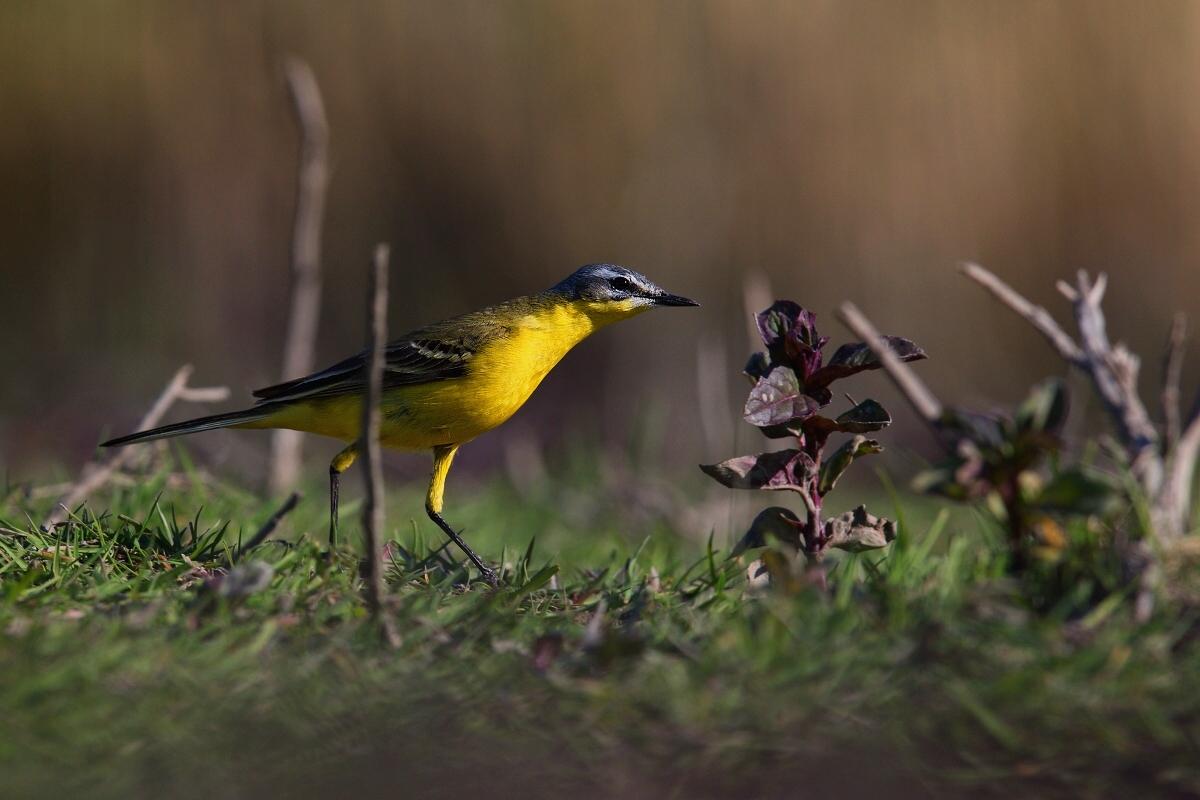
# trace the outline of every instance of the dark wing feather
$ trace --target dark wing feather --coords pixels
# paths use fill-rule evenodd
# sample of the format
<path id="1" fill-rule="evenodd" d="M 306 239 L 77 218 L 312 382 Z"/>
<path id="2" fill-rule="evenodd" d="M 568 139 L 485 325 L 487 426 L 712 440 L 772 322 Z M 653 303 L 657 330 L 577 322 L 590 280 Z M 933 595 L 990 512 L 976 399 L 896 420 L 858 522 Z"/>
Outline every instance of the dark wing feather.
<path id="1" fill-rule="evenodd" d="M 444 380 L 462 376 L 474 354 L 474 348 L 464 341 L 442 340 L 403 339 L 391 342 L 387 345 L 383 389 Z M 361 393 L 365 390 L 364 367 L 367 353 L 365 350 L 313 375 L 257 390 L 253 394 L 259 402 L 282 402 Z"/>
<path id="2" fill-rule="evenodd" d="M 428 326 L 387 344 L 383 389 L 452 379 L 464 375 L 471 360 L 484 345 L 510 336 L 514 333 L 513 320 L 534 312 L 556 300 L 546 294 L 520 298 Z M 312 375 L 255 391 L 258 402 L 287 402 L 305 399 L 363 393 L 365 389 L 364 368 L 366 350 Z"/>

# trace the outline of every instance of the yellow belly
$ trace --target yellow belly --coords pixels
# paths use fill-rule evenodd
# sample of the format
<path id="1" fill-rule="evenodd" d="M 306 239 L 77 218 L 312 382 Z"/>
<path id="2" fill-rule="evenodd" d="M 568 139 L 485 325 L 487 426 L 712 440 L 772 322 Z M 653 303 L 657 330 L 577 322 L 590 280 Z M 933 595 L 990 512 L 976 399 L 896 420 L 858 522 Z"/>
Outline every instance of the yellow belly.
<path id="1" fill-rule="evenodd" d="M 425 450 L 441 445 L 460 445 L 502 424 L 521 407 L 553 367 L 580 341 L 596 329 L 631 314 L 614 315 L 610 320 L 567 306 L 520 319 L 511 335 L 484 346 L 476 353 L 462 377 L 386 390 L 382 398 L 381 445 L 394 450 Z M 361 420 L 361 397 L 347 396 L 298 402 L 252 427 L 283 427 L 329 436 L 349 443 L 358 439 Z"/>

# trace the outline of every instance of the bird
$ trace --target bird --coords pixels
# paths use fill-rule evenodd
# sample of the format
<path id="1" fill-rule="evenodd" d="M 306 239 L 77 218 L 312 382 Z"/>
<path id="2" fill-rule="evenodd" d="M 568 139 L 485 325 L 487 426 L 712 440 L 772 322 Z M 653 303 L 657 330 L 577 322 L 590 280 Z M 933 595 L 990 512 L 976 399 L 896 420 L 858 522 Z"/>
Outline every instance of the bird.
<path id="1" fill-rule="evenodd" d="M 657 307 L 699 306 L 696 301 L 666 292 L 639 273 L 615 264 L 587 264 L 549 289 L 435 323 L 390 341 L 386 346 L 381 401 L 380 445 L 398 451 L 432 451 L 433 465 L 425 503 L 426 514 L 465 554 L 488 584 L 498 586 L 498 578 L 442 516 L 446 478 L 458 448 L 506 421 L 524 404 L 545 377 L 574 346 L 599 329 Z M 364 398 L 369 350 L 365 350 L 314 374 L 254 391 L 255 404 L 248 409 L 202 417 L 104 441 L 102 447 L 116 447 L 222 428 L 255 429 L 285 428 L 331 437 L 347 444 L 330 462 L 330 547 L 337 543 L 339 479 L 360 454 L 361 404 Z"/>

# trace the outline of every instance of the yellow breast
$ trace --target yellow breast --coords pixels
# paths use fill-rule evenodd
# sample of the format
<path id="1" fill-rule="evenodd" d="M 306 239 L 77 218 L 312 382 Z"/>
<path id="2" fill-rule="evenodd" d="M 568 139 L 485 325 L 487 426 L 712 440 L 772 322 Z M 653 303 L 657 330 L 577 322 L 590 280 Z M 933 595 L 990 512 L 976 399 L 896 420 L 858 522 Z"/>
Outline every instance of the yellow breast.
<path id="1" fill-rule="evenodd" d="M 639 311 L 634 309 L 597 309 L 586 303 L 563 303 L 521 316 L 510 323 L 509 334 L 485 345 L 471 359 L 466 375 L 460 378 L 405 388 L 384 403 L 386 417 L 381 439 L 386 447 L 403 450 L 424 449 L 443 444 L 462 444 L 500 425 L 522 406 L 554 366 L 577 344 L 597 329 Z"/>
<path id="2" fill-rule="evenodd" d="M 395 450 L 425 450 L 441 445 L 465 443 L 503 423 L 524 404 L 551 369 L 577 344 L 597 329 L 639 313 L 644 309 L 610 303 L 603 306 L 582 302 L 562 303 L 539 308 L 504 320 L 504 329 L 477 350 L 469 362 L 465 376 L 386 390 L 381 400 L 383 415 L 381 444 Z M 360 397 L 344 396 L 296 404 L 254 427 L 289 427 L 352 442 L 358 438 L 361 415 Z"/>

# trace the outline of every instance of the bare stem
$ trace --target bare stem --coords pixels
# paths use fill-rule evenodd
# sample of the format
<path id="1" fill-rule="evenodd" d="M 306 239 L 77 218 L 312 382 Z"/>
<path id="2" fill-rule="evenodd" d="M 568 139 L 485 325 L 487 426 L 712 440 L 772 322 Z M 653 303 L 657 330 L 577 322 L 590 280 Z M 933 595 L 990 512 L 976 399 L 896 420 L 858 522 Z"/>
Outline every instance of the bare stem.
<path id="1" fill-rule="evenodd" d="M 943 415 L 943 406 L 917 375 L 915 371 L 895 355 L 879 332 L 852 302 L 844 302 L 839 309 L 839 318 L 865 343 L 869 346 L 893 381 L 920 416 L 933 427 L 937 427 Z"/>
<path id="2" fill-rule="evenodd" d="M 1075 341 L 1060 327 L 1047 310 L 1030 302 L 988 270 L 975 263 L 965 262 L 958 265 L 961 271 L 987 289 L 1002 302 L 1022 317 L 1047 338 L 1064 359 L 1086 370 L 1083 351 Z"/>
<path id="3" fill-rule="evenodd" d="M 386 589 L 383 572 L 382 535 L 385 527 L 384 488 L 381 447 L 379 440 L 382 417 L 380 402 L 382 390 L 387 333 L 388 283 L 389 246 L 382 243 L 376 247 L 373 261 L 368 336 L 369 359 L 367 364 L 366 389 L 363 405 L 362 433 L 366 494 L 362 517 L 367 549 L 367 600 L 373 616 L 382 623 L 389 645 L 398 646 L 399 638 L 390 617 L 382 612 Z"/>
<path id="4" fill-rule="evenodd" d="M 301 377 L 312 371 L 321 300 L 320 239 L 328 173 L 328 145 L 329 131 L 320 90 L 311 68 L 299 59 L 289 58 L 283 67 L 295 105 L 302 133 L 297 202 L 292 245 L 293 285 L 289 323 L 285 344 L 281 380 L 286 381 Z M 281 493 L 290 489 L 298 477 L 303 433 L 279 428 L 272 435 L 269 487 L 273 493 Z"/>

